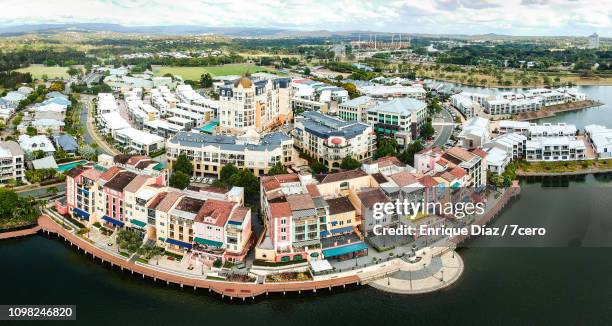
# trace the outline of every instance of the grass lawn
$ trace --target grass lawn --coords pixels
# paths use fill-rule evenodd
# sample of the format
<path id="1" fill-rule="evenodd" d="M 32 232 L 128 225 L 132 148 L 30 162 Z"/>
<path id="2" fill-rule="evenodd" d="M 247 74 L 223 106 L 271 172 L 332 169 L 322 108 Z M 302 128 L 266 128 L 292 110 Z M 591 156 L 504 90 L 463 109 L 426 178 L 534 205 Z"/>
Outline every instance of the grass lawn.
<path id="1" fill-rule="evenodd" d="M 612 169 L 612 158 L 607 160 L 590 160 L 576 161 L 554 162 L 521 162 L 518 167 L 519 170 L 524 172 L 549 173 L 577 172 L 583 170 Z"/>
<path id="2" fill-rule="evenodd" d="M 236 75 L 241 75 L 247 72 L 253 73 L 261 71 L 269 71 L 269 69 L 265 67 L 248 64 L 227 64 L 229 65 L 216 66 L 194 67 L 168 66 L 164 66 L 154 67 L 153 71 L 155 76 L 162 76 L 168 73 L 181 76 L 185 80 L 200 80 L 201 75 L 209 72 L 211 76 Z"/>
<path id="3" fill-rule="evenodd" d="M 33 78 L 42 78 L 44 74 L 49 78 L 59 78 L 68 79 L 69 75 L 67 73 L 68 67 L 54 67 L 40 66 L 31 66 L 24 68 L 17 69 L 16 71 L 24 73 L 27 72 L 31 73 Z"/>

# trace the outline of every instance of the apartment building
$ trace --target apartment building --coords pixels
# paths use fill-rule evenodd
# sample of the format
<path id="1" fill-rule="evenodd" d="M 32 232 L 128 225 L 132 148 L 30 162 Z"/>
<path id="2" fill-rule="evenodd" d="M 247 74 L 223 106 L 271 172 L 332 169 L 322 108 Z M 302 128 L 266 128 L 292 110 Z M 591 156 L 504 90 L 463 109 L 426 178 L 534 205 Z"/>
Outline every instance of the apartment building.
<path id="1" fill-rule="evenodd" d="M 399 145 L 403 147 L 408 145 L 412 139 L 416 138 L 427 117 L 427 107 L 425 102 L 410 98 L 396 98 L 368 109 L 367 118 L 367 123 L 373 126 L 374 131 L 385 136 L 396 138 Z"/>
<path id="2" fill-rule="evenodd" d="M 372 127 L 367 124 L 355 121 L 345 121 L 338 118 L 332 117 L 316 111 L 307 111 L 296 117 L 294 127 L 292 134 L 295 146 L 317 159 L 324 164 L 330 169 L 338 169 L 343 158 L 349 156 L 361 161 L 371 158 L 374 151 L 374 145 L 375 136 Z"/>
<path id="3" fill-rule="evenodd" d="M 368 96 L 361 96 L 342 103 L 338 105 L 338 117 L 344 120 L 349 121 L 357 121 L 367 123 L 367 110 L 376 104 L 376 101 L 372 97 Z"/>
<path id="4" fill-rule="evenodd" d="M 599 125 L 592 124 L 585 126 L 585 132 L 598 158 L 603 159 L 607 159 L 612 158 L 612 129 Z"/>
<path id="5" fill-rule="evenodd" d="M 479 104 L 470 98 L 464 91 L 463 93 L 455 94 L 450 97 L 451 103 L 454 107 L 458 110 L 467 118 L 472 118 L 475 114 L 475 113 L 479 108 Z"/>
<path id="6" fill-rule="evenodd" d="M 529 132 L 531 124 L 527 121 L 502 120 L 498 122 L 498 130 L 499 134 L 506 134 L 513 133 L 520 134 L 525 136 L 529 136 Z"/>
<path id="7" fill-rule="evenodd" d="M 289 79 L 285 78 L 280 78 L 257 80 L 252 80 L 250 77 L 246 76 L 235 81 L 220 88 L 219 123 L 220 128 L 223 132 L 235 134 L 243 134 L 246 129 L 252 128 L 259 132 L 267 131 L 288 121 L 290 116 L 289 103 Z"/>
<path id="8" fill-rule="evenodd" d="M 509 155 L 511 159 L 523 159 L 525 156 L 527 137 L 519 133 L 507 133 L 499 136 L 484 144 L 483 145 L 484 150 L 486 151 L 491 148 L 497 148 L 503 151 Z"/>
<path id="9" fill-rule="evenodd" d="M 458 147 L 453 147 L 443 151 L 439 148 L 435 147 L 425 149 L 414 155 L 414 163 L 418 173 L 433 176 L 442 172 L 451 170 L 457 167 L 461 168 L 466 174 L 466 181 L 462 186 L 469 187 L 480 188 L 486 185 L 486 175 L 487 171 L 486 156 L 486 152 L 478 148 L 470 150 Z"/>
<path id="10" fill-rule="evenodd" d="M 280 132 L 267 134 L 261 137 L 257 135 L 246 135 L 241 137 L 225 135 L 211 135 L 199 133 L 180 132 L 166 142 L 167 157 L 171 165 L 182 152 L 193 162 L 195 176 L 211 175 L 219 175 L 222 167 L 230 163 L 241 169 L 250 169 L 256 176 L 266 174 L 277 163 L 287 165 L 291 162 L 294 154 L 293 139 L 289 136 Z"/>
<path id="11" fill-rule="evenodd" d="M 96 111 L 98 115 L 112 112 L 116 112 L 118 110 L 118 106 L 115 98 L 113 94 L 109 93 L 99 93 L 97 97 L 97 111 Z"/>
<path id="12" fill-rule="evenodd" d="M 358 90 L 365 95 L 377 99 L 407 98 L 411 98 L 419 100 L 425 100 L 426 95 L 426 91 L 421 84 L 415 84 L 411 86 L 405 86 L 398 84 L 396 85 L 369 85 L 358 87 Z"/>
<path id="13" fill-rule="evenodd" d="M 143 155 L 148 155 L 154 152 L 164 149 L 165 145 L 165 139 L 155 134 L 133 128 L 125 128 L 116 131 L 114 138 L 121 147 L 129 153 Z"/>
<path id="14" fill-rule="evenodd" d="M 159 164 L 146 157 L 121 155 L 113 158 L 111 164 L 100 164 L 87 168 L 78 167 L 68 171 L 66 181 L 66 210 L 69 214 L 90 224 L 98 222 L 112 228 L 129 228 L 140 234 L 144 238 L 155 241 L 158 246 L 164 247 L 167 251 L 183 254 L 189 253 L 192 261 L 211 265 L 217 260 L 238 262 L 244 260 L 252 242 L 251 217 L 250 209 L 243 206 L 243 188 L 233 188 L 229 190 L 209 187 L 203 188 L 190 188 L 183 191 L 171 188 L 165 184 L 166 176 L 164 170 L 154 170 Z"/>
<path id="15" fill-rule="evenodd" d="M 17 142 L 11 141 L 0 142 L 0 184 L 7 184 L 11 179 L 19 182 L 24 180 L 25 174 L 25 165 L 24 153 Z"/>
<path id="16" fill-rule="evenodd" d="M 533 138 L 526 142 L 526 155 L 525 157 L 527 161 L 560 161 L 581 160 L 586 158 L 586 147 L 583 141 L 574 137 L 554 136 L 548 137 Z"/>
<path id="17" fill-rule="evenodd" d="M 309 79 L 299 79 L 291 81 L 291 107 L 294 112 L 315 111 L 319 111 L 325 113 L 335 113 L 337 110 L 339 105 L 349 100 L 348 91 L 343 88 L 316 81 Z"/>
<path id="18" fill-rule="evenodd" d="M 481 147 L 484 143 L 488 142 L 490 138 L 489 130 L 490 120 L 480 117 L 472 117 L 463 124 L 463 128 L 457 137 L 459 141 L 460 146 L 465 148 L 470 149 Z"/>

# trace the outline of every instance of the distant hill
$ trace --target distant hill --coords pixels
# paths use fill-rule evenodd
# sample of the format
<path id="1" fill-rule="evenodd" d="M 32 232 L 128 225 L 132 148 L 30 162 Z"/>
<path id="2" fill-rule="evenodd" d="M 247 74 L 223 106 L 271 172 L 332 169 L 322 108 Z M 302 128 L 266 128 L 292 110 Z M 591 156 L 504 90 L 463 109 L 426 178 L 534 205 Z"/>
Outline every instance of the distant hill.
<path id="1" fill-rule="evenodd" d="M 48 34 L 53 34 L 62 33 L 70 31 L 81 32 L 105 32 L 128 33 L 171 35 L 180 35 L 203 34 L 210 33 L 231 36 L 252 37 L 261 36 L 272 36 L 295 32 L 288 29 L 262 28 L 230 27 L 213 27 L 184 25 L 162 26 L 125 26 L 117 24 L 91 23 L 75 23 L 73 24 L 43 24 L 21 25 L 0 27 L 0 35 L 6 36 L 11 35 L 17 35 L 33 33 Z"/>

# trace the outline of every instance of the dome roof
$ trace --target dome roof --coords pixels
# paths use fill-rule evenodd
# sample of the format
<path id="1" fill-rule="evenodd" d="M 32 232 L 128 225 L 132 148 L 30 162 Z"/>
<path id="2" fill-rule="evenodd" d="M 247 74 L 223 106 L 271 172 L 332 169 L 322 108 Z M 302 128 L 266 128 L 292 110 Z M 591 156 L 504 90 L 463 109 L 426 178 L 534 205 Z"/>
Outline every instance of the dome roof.
<path id="1" fill-rule="evenodd" d="M 238 85 L 240 85 L 244 88 L 250 88 L 253 84 L 250 78 L 249 78 L 245 76 L 238 79 L 234 82 L 234 87 L 238 87 Z"/>

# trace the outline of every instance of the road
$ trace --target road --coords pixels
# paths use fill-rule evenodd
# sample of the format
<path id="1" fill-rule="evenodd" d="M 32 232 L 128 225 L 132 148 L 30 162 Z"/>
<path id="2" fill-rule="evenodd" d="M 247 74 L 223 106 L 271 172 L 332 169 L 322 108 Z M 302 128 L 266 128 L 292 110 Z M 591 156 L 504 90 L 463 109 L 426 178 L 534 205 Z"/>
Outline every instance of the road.
<path id="1" fill-rule="evenodd" d="M 81 99 L 83 106 L 83 108 L 80 113 L 80 120 L 84 130 L 83 139 L 87 144 L 91 144 L 96 143 L 98 146 L 98 150 L 100 154 L 105 154 L 113 156 L 119 153 L 118 151 L 107 144 L 105 140 L 100 137 L 97 133 L 95 129 L 93 118 L 93 96 L 89 95 L 81 95 Z"/>
<path id="2" fill-rule="evenodd" d="M 451 136 L 454 128 L 454 122 L 453 118 L 446 108 L 445 109 L 444 105 L 439 117 L 434 117 L 433 121 L 433 125 L 437 135 L 431 146 L 432 147 L 442 147 L 447 143 Z"/>

